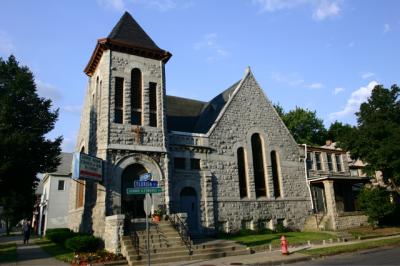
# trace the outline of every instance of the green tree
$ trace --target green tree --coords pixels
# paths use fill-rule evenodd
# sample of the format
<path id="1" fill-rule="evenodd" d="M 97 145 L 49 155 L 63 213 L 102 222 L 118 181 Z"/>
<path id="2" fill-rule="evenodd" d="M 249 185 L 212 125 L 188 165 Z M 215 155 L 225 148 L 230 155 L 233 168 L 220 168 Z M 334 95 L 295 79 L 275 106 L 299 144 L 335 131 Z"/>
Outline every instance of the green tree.
<path id="1" fill-rule="evenodd" d="M 323 123 L 322 119 L 317 118 L 316 113 L 307 109 L 303 109 L 297 106 L 295 109 L 283 114 L 282 120 L 293 136 L 296 141 L 300 144 L 319 145 L 325 144 L 326 139 L 327 135 L 327 131 Z"/>
<path id="2" fill-rule="evenodd" d="M 328 130 L 327 135 L 328 139 L 338 143 L 338 144 L 344 141 L 348 138 L 352 131 L 352 126 L 351 126 L 348 124 L 344 124 L 340 122 L 336 121 L 335 122 L 331 124 Z"/>
<path id="3" fill-rule="evenodd" d="M 52 111 L 51 100 L 39 97 L 37 93 L 33 75 L 27 67 L 19 65 L 14 56 L 10 56 L 6 62 L 0 57 L 0 205 L 4 206 L 3 216 L 8 222 L 13 223 L 23 218 L 31 216 L 34 198 L 34 190 L 37 184 L 36 173 L 54 171 L 59 162 L 60 147 L 62 136 L 50 141 L 45 135 L 53 129 L 58 116 L 58 110 Z"/>
<path id="4" fill-rule="evenodd" d="M 382 221 L 387 217 L 392 214 L 395 210 L 395 204 L 391 203 L 390 198 L 390 192 L 384 188 L 380 187 L 375 187 L 371 188 L 365 187 L 361 191 L 358 197 L 360 205 L 360 207 L 368 217 L 368 222 L 373 226 L 377 226 L 382 225 Z"/>
<path id="5" fill-rule="evenodd" d="M 283 119 L 285 115 L 285 112 L 282 106 L 278 103 L 277 104 L 273 104 L 273 105 L 279 116 Z"/>
<path id="6" fill-rule="evenodd" d="M 358 122 L 357 127 L 353 128 L 349 136 L 341 146 L 349 151 L 354 159 L 358 158 L 367 163 L 366 172 L 372 174 L 376 171 L 381 171 L 384 181 L 393 187 L 399 194 L 400 174 L 400 105 L 399 94 L 400 90 L 398 86 L 394 84 L 389 90 L 380 85 L 376 85 L 366 103 L 361 104 L 359 112 L 356 113 Z"/>

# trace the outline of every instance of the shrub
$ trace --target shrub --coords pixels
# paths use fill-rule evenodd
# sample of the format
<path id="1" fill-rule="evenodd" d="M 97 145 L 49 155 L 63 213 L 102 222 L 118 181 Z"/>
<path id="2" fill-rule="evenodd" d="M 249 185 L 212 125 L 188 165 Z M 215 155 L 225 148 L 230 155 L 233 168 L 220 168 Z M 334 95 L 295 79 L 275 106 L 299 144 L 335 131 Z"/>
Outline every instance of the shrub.
<path id="1" fill-rule="evenodd" d="M 275 233 L 275 231 L 271 229 L 267 228 L 261 228 L 263 229 L 258 229 L 257 232 L 257 234 L 271 234 Z"/>
<path id="2" fill-rule="evenodd" d="M 365 187 L 359 194 L 359 198 L 360 207 L 365 213 L 368 217 L 368 222 L 373 226 L 382 225 L 385 219 L 386 218 L 394 214 L 396 209 L 394 204 L 390 200 L 390 192 L 383 188 L 379 187 L 369 188 Z"/>
<path id="3" fill-rule="evenodd" d="M 75 236 L 77 234 L 66 228 L 59 228 L 57 229 L 50 229 L 46 230 L 46 238 L 55 243 L 60 245 L 64 245 L 66 240 Z"/>
<path id="4" fill-rule="evenodd" d="M 75 252 L 92 252 L 96 251 L 99 247 L 99 243 L 100 243 L 99 239 L 93 236 L 83 235 L 84 236 L 76 236 L 66 240 L 65 244 L 66 248 L 71 250 Z"/>
<path id="5" fill-rule="evenodd" d="M 275 230 L 276 233 L 281 233 L 290 232 L 291 230 L 287 227 L 286 227 L 282 224 L 278 223 Z"/>

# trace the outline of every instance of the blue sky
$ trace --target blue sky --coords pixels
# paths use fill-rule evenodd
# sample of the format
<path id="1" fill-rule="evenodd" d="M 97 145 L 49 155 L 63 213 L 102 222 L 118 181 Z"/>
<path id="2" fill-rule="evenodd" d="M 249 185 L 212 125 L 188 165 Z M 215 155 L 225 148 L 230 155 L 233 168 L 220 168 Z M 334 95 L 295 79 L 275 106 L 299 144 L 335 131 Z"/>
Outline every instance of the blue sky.
<path id="1" fill-rule="evenodd" d="M 327 126 L 335 120 L 356 124 L 354 113 L 358 108 L 360 103 L 366 100 L 375 84 L 382 84 L 386 87 L 399 83 L 400 75 L 400 1 L 396 0 L 168 0 L 119 0 L 55 1 L 45 0 L 35 1 L 3 0 L 1 4 L 0 29 L 0 55 L 3 59 L 13 53 L 23 65 L 27 65 L 34 73 L 40 96 L 53 98 L 55 108 L 60 108 L 60 118 L 49 137 L 64 135 L 63 151 L 72 151 L 79 126 L 80 112 L 88 79 L 83 71 L 99 38 L 106 37 L 126 9 L 160 47 L 171 52 L 173 56 L 166 66 L 167 94 L 207 101 L 243 77 L 246 66 L 250 66 L 256 78 L 270 100 L 283 106 L 287 112 L 297 106 L 314 110 Z"/>

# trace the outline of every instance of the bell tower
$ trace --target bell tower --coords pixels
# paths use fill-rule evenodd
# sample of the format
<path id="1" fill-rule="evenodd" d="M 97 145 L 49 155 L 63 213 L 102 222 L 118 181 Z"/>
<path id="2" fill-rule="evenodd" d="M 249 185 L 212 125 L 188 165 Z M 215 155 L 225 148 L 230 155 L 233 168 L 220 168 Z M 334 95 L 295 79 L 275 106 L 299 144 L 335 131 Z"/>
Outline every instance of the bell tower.
<path id="1" fill-rule="evenodd" d="M 166 152 L 165 139 L 165 116 L 164 112 L 165 86 L 165 64 L 171 56 L 170 52 L 160 49 L 128 12 L 125 12 L 108 36 L 99 40 L 87 66 L 84 71 L 89 77 L 89 88 L 86 103 L 90 109 L 88 117 L 90 121 L 88 132 L 88 152 L 95 156 L 105 158 L 107 149 L 138 151 L 155 151 Z"/>

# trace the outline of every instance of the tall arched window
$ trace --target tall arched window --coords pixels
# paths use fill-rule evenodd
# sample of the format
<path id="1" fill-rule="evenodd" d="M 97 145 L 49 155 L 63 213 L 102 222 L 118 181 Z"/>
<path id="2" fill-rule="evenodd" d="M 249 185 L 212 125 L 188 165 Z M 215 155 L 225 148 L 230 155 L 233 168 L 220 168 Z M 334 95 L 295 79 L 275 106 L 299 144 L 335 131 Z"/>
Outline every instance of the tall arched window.
<path id="1" fill-rule="evenodd" d="M 254 177 L 255 187 L 256 197 L 258 197 L 267 196 L 266 185 L 264 166 L 263 151 L 262 142 L 259 134 L 252 134 L 251 141 L 253 159 Z"/>
<path id="2" fill-rule="evenodd" d="M 157 127 L 157 83 L 151 82 L 149 84 L 149 104 L 150 118 L 149 125 L 153 127 Z"/>
<path id="3" fill-rule="evenodd" d="M 142 125 L 142 76 L 141 72 L 138 68 L 134 68 L 131 72 L 131 124 L 136 125 Z"/>
<path id="4" fill-rule="evenodd" d="M 274 192 L 274 196 L 276 197 L 280 197 L 281 195 L 281 191 L 279 178 L 280 174 L 279 163 L 279 159 L 277 154 L 275 150 L 274 150 L 270 152 L 271 157 L 272 175 L 273 180 Z"/>
<path id="5" fill-rule="evenodd" d="M 247 187 L 246 172 L 245 155 L 244 150 L 241 146 L 237 151 L 237 158 L 238 170 L 239 182 L 240 198 L 248 197 L 247 196 Z"/>
<path id="6" fill-rule="evenodd" d="M 114 122 L 117 123 L 123 123 L 123 95 L 124 79 L 120 77 L 115 77 L 115 103 L 114 101 L 115 107 Z"/>

